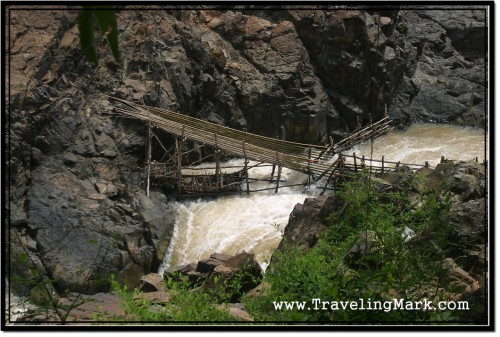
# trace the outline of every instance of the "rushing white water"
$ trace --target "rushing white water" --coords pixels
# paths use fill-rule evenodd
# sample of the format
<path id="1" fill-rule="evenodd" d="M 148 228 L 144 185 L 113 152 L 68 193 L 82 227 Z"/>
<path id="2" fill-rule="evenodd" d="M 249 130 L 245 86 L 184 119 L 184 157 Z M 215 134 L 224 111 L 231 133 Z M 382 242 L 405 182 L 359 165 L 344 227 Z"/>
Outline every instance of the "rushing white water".
<path id="1" fill-rule="evenodd" d="M 373 148 L 373 158 L 380 160 L 383 155 L 386 160 L 405 163 L 420 164 L 424 164 L 427 160 L 431 166 L 436 166 L 440 161 L 442 155 L 447 159 L 468 161 L 477 158 L 481 162 L 486 159 L 485 138 L 485 131 L 481 129 L 439 124 L 417 124 L 410 126 L 406 131 L 394 130 L 388 134 L 374 141 Z M 357 156 L 361 155 L 370 156 L 371 148 L 370 142 L 368 142 L 354 147 L 346 153 L 351 154 L 355 151 Z"/>
<path id="2" fill-rule="evenodd" d="M 173 238 L 164 260 L 159 270 L 160 275 L 171 266 L 180 266 L 207 258 L 214 252 L 234 255 L 242 251 L 254 253 L 257 260 L 265 271 L 272 253 L 280 243 L 284 228 L 288 222 L 289 216 L 295 205 L 303 202 L 306 197 L 312 195 L 312 190 L 305 195 L 303 187 L 281 189 L 277 195 L 273 190 L 253 193 L 248 195 L 225 196 L 211 201 L 203 200 L 176 203 L 178 211 Z M 471 160 L 477 157 L 481 162 L 486 158 L 484 130 L 436 124 L 421 124 L 412 126 L 407 131 L 395 131 L 374 141 L 373 159 L 380 159 L 383 155 L 387 161 L 399 161 L 406 163 L 422 164 L 427 160 L 431 166 L 437 165 L 443 155 L 448 159 L 463 160 Z M 283 169 L 283 179 L 288 179 L 288 184 L 306 180 L 304 175 Z M 346 153 L 370 156 L 371 144 L 360 144 Z M 271 167 L 250 170 L 257 177 L 271 177 Z M 242 161 L 230 161 L 223 166 L 242 165 Z M 274 183 L 266 186 L 273 187 Z"/>
<path id="3" fill-rule="evenodd" d="M 304 187 L 299 186 L 280 189 L 279 193 L 274 193 L 274 190 L 255 192 L 248 195 L 225 196 L 212 200 L 202 200 L 183 202 L 177 202 L 178 215 L 175 224 L 174 234 L 166 256 L 159 270 L 160 275 L 171 266 L 179 266 L 207 258 L 214 252 L 234 255 L 243 251 L 253 252 L 262 269 L 266 268 L 272 253 L 281 240 L 283 230 L 288 222 L 289 214 L 297 203 L 302 203 L 308 194 L 303 194 Z M 296 182 L 303 182 L 308 178 L 304 175 L 284 168 L 281 177 L 289 184 Z M 259 167 L 250 170 L 252 178 L 270 178 L 272 167 Z M 243 165 L 243 160 L 233 160 L 224 164 L 224 166 Z M 274 183 L 263 182 L 253 188 L 275 187 Z"/>

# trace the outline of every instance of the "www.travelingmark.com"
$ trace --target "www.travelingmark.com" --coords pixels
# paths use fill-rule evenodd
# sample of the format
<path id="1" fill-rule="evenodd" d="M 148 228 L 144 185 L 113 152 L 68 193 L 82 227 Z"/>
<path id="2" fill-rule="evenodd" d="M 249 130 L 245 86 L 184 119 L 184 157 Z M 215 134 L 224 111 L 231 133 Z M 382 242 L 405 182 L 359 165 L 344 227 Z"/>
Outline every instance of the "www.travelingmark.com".
<path id="1" fill-rule="evenodd" d="M 417 301 L 401 299 L 396 299 L 383 301 L 367 299 L 360 299 L 352 301 L 326 301 L 318 298 L 314 298 L 310 302 L 304 301 L 273 301 L 274 309 L 278 311 L 303 310 L 328 310 L 332 311 L 345 310 L 368 310 L 389 312 L 396 310 L 406 310 L 410 311 L 417 310 L 427 311 L 462 310 L 469 310 L 469 305 L 468 301 L 440 301 L 435 304 L 431 301 L 427 299 Z"/>

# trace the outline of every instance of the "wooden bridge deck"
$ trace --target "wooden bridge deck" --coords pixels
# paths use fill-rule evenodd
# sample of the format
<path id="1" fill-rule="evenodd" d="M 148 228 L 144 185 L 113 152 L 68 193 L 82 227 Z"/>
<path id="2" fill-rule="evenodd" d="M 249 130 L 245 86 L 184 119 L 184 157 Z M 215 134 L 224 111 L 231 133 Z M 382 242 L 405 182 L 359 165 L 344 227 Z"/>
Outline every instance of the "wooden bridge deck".
<path id="1" fill-rule="evenodd" d="M 357 131 L 338 143 L 325 146 L 306 144 L 270 138 L 234 129 L 164 109 L 146 106 L 111 97 L 121 104 L 115 110 L 131 117 L 143 120 L 176 136 L 209 145 L 236 156 L 291 169 L 309 175 L 314 181 L 337 174 L 339 170 L 336 163 L 331 162 L 331 156 L 351 147 L 357 143 L 381 136 L 391 130 L 390 121 L 388 117 Z"/>

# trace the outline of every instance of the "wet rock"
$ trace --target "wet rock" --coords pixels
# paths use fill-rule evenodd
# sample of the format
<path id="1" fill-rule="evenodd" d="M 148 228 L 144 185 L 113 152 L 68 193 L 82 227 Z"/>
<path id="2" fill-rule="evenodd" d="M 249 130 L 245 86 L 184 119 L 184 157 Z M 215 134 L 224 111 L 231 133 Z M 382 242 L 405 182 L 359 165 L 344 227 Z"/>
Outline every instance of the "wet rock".
<path id="1" fill-rule="evenodd" d="M 199 261 L 197 267 L 196 271 L 200 273 L 209 273 L 213 271 L 216 267 L 223 264 L 225 262 L 212 258 L 211 258 Z"/>
<path id="2" fill-rule="evenodd" d="M 232 256 L 228 254 L 214 253 L 210 255 L 210 259 L 211 258 L 224 262 L 226 262 L 232 258 Z"/>

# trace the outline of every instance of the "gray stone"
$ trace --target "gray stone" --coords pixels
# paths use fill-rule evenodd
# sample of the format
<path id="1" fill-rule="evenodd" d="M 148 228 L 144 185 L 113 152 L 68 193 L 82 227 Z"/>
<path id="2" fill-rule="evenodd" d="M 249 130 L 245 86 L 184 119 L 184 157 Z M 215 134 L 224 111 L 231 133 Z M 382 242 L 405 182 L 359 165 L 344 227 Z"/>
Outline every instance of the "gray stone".
<path id="1" fill-rule="evenodd" d="M 369 231 L 364 231 L 360 234 L 351 248 L 347 254 L 344 258 L 344 262 L 349 266 L 354 268 L 361 267 L 368 267 L 372 268 L 376 266 L 378 262 L 373 259 L 365 259 L 377 251 L 378 243 L 378 239 L 377 235 L 374 231 L 368 230 Z"/>

